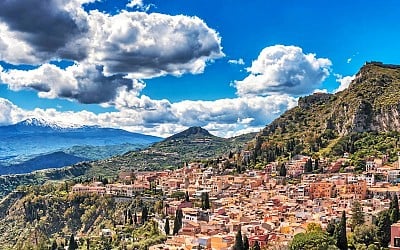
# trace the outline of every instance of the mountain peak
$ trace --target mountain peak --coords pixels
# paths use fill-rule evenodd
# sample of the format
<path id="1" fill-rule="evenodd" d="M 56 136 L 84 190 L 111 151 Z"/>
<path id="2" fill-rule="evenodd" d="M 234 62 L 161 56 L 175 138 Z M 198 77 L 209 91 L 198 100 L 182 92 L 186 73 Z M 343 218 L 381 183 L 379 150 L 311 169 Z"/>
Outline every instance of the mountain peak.
<path id="1" fill-rule="evenodd" d="M 192 137 L 201 138 L 208 137 L 206 138 L 215 137 L 211 134 L 205 129 L 201 127 L 191 127 L 187 129 L 168 138 L 166 139 L 174 140 L 178 139 L 182 139 Z"/>
<path id="2" fill-rule="evenodd" d="M 30 117 L 16 124 L 17 125 L 21 126 L 34 127 L 38 127 L 55 129 L 57 130 L 71 128 L 77 128 L 81 127 L 81 126 L 74 124 L 68 124 L 58 123 L 53 121 L 49 121 L 42 118 L 32 117 Z"/>

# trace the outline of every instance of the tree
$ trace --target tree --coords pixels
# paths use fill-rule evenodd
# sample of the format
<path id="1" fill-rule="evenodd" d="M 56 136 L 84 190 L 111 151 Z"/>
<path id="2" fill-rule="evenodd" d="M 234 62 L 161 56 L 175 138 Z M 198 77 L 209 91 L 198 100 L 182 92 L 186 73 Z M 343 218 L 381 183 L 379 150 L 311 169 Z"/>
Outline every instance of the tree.
<path id="1" fill-rule="evenodd" d="M 134 220 L 135 226 L 138 222 L 138 220 L 136 210 L 134 216 Z"/>
<path id="2" fill-rule="evenodd" d="M 328 234 L 328 235 L 332 237 L 333 236 L 334 236 L 335 229 L 336 225 L 336 222 L 335 224 L 332 220 L 327 224 L 326 231 Z"/>
<path id="3" fill-rule="evenodd" d="M 322 232 L 322 228 L 320 224 L 313 222 L 312 222 L 308 224 L 306 228 L 306 232 Z"/>
<path id="4" fill-rule="evenodd" d="M 133 222 L 131 211 L 132 210 L 128 209 L 128 216 L 127 214 L 128 218 L 127 218 L 130 226 L 131 224 L 132 226 Z"/>
<path id="5" fill-rule="evenodd" d="M 245 235 L 244 234 L 243 241 L 243 249 L 245 250 L 249 250 L 250 246 L 249 245 L 249 241 L 247 236 Z"/>
<path id="6" fill-rule="evenodd" d="M 318 171 L 319 169 L 319 160 L 317 157 L 314 162 L 314 171 Z"/>
<path id="7" fill-rule="evenodd" d="M 390 210 L 390 218 L 392 223 L 396 223 L 400 218 L 399 206 L 398 201 L 398 197 L 396 193 L 392 198 L 390 205 L 389 212 Z"/>
<path id="8" fill-rule="evenodd" d="M 188 202 L 190 201 L 190 197 L 189 196 L 188 191 L 186 191 L 185 196 L 185 201 Z"/>
<path id="9" fill-rule="evenodd" d="M 377 225 L 377 233 L 376 231 L 378 241 L 379 241 L 381 247 L 387 247 L 390 241 L 391 237 L 391 221 L 390 217 L 389 210 L 384 210 L 380 212 L 379 212 L 377 216 L 376 227 Z"/>
<path id="10" fill-rule="evenodd" d="M 144 207 L 143 205 L 142 210 L 141 224 L 144 224 L 148 219 L 148 209 L 145 205 Z"/>
<path id="11" fill-rule="evenodd" d="M 255 250 L 261 250 L 260 246 L 258 241 L 255 241 L 253 246 L 252 249 Z"/>
<path id="12" fill-rule="evenodd" d="M 308 159 L 305 165 L 305 172 L 307 173 L 311 173 L 312 171 L 313 170 L 311 157 L 309 158 Z"/>
<path id="13" fill-rule="evenodd" d="M 334 237 L 336 241 L 336 246 L 341 250 L 347 250 L 348 248 L 346 230 L 346 215 L 344 210 L 342 213 L 342 216 L 340 222 L 336 227 L 335 230 Z"/>
<path id="14" fill-rule="evenodd" d="M 233 250 L 243 250 L 244 248 L 242 236 L 240 227 L 236 235 L 235 239 L 235 243 L 233 247 Z"/>
<path id="15" fill-rule="evenodd" d="M 285 177 L 287 173 L 287 172 L 286 168 L 285 163 L 282 163 L 281 167 L 280 168 L 279 175 L 283 177 Z"/>
<path id="16" fill-rule="evenodd" d="M 173 235 L 177 235 L 179 231 L 182 227 L 182 222 L 183 214 L 181 209 L 177 209 L 179 210 L 176 210 L 176 215 L 174 221 Z"/>
<path id="17" fill-rule="evenodd" d="M 369 247 L 369 245 L 373 245 L 374 243 L 378 241 L 376 233 L 377 229 L 375 225 L 357 225 L 354 230 L 353 238 L 354 240 L 354 245 L 365 245 L 365 247 Z"/>
<path id="18" fill-rule="evenodd" d="M 78 249 L 78 245 L 76 241 L 75 240 L 74 234 L 71 234 L 68 247 L 69 250 L 74 250 Z"/>
<path id="19" fill-rule="evenodd" d="M 209 196 L 208 192 L 203 192 L 201 196 L 201 206 L 203 210 L 210 209 L 209 198 Z"/>
<path id="20" fill-rule="evenodd" d="M 57 250 L 58 246 L 56 241 L 55 239 L 52 243 L 51 248 L 49 249 L 53 250 Z"/>
<path id="21" fill-rule="evenodd" d="M 167 216 L 165 223 L 165 229 L 164 227 L 166 235 L 169 235 L 170 234 L 170 230 L 169 219 Z"/>
<path id="22" fill-rule="evenodd" d="M 308 249 L 323 250 L 330 249 L 334 248 L 335 244 L 334 240 L 326 233 L 321 230 L 314 230 L 310 232 L 296 234 L 291 242 L 290 242 L 289 246 L 289 250 Z"/>
<path id="23" fill-rule="evenodd" d="M 352 230 L 353 231 L 357 225 L 358 226 L 363 225 L 365 221 L 364 216 L 364 215 L 361 203 L 357 201 L 354 201 L 353 204 L 351 211 L 352 211 L 351 223 L 350 226 Z"/>

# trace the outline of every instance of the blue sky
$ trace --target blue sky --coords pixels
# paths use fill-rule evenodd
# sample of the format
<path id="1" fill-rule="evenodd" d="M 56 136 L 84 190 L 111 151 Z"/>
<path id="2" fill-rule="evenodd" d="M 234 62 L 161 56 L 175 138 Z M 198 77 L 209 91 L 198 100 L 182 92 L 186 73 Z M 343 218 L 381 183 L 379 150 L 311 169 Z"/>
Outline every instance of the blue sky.
<path id="1" fill-rule="evenodd" d="M 12 124 L 33 116 L 65 124 L 82 124 L 121 128 L 136 132 L 165 136 L 176 133 L 190 126 L 201 126 L 220 136 L 228 137 L 247 132 L 258 131 L 287 109 L 296 105 L 297 98 L 318 91 L 335 92 L 346 88 L 354 75 L 365 62 L 373 60 L 387 63 L 400 64 L 399 46 L 400 28 L 398 13 L 400 3 L 394 0 L 384 1 L 278 1 L 254 0 L 250 1 L 188 0 L 126 0 L 50 0 L 47 4 L 40 0 L 15 1 L 8 0 L 0 2 L 0 125 Z"/>

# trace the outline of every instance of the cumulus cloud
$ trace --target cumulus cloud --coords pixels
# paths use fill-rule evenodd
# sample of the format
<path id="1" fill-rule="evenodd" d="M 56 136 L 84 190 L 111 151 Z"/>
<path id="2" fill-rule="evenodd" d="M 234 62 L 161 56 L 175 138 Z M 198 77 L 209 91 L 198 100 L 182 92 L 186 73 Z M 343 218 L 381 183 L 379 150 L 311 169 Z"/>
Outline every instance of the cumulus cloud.
<path id="1" fill-rule="evenodd" d="M 173 16 L 157 13 L 133 12 L 123 11 L 115 15 L 110 15 L 96 10 L 86 13 L 77 0 L 69 2 L 65 0 L 26 0 L 23 5 L 17 1 L 7 0 L 0 2 L 0 28 L 2 35 L 0 42 L 0 59 L 8 62 L 19 63 L 44 63 L 56 59 L 66 59 L 89 64 L 102 65 L 107 75 L 124 73 L 131 74 L 136 78 L 151 78 L 167 74 L 180 75 L 187 73 L 197 74 L 203 72 L 207 62 L 224 56 L 221 45 L 221 39 L 216 31 L 208 27 L 206 23 L 200 18 L 181 15 Z M 6 51 L 11 49 L 19 52 L 16 57 Z M 144 4 L 137 0 L 134 4 Z"/>
<path id="2" fill-rule="evenodd" d="M 16 64 L 41 64 L 34 70 L 3 70 L 0 75 L 2 82 L 9 85 L 12 90 L 27 88 L 38 91 L 40 97 L 74 99 L 82 103 L 112 103 L 121 89 L 136 94 L 141 90 L 134 87 L 140 80 L 167 75 L 179 76 L 186 73 L 197 74 L 202 73 L 208 62 L 224 56 L 221 45 L 221 39 L 217 32 L 207 26 L 204 21 L 197 17 L 190 17 L 182 15 L 174 16 L 156 13 L 133 12 L 123 11 L 115 15 L 111 15 L 94 10 L 88 13 L 83 10 L 81 4 L 93 0 L 47 0 L 28 0 L 23 3 L 8 0 L 0 2 L 0 60 Z M 76 64 L 64 70 L 48 63 L 49 60 L 72 60 Z M 144 4 L 140 1 L 135 1 L 131 4 Z"/>
<path id="3" fill-rule="evenodd" d="M 40 97 L 47 98 L 64 98 L 76 100 L 84 104 L 95 103 L 105 103 L 113 101 L 121 90 L 130 92 L 136 95 L 144 88 L 145 84 L 139 80 L 126 78 L 124 75 L 118 74 L 107 76 L 103 75 L 103 66 L 77 64 L 67 67 L 65 70 L 51 64 L 45 64 L 33 70 L 11 70 L 5 71 L 0 69 L 0 80 L 8 84 L 11 89 L 16 91 L 22 89 L 32 89 L 38 91 Z"/>
<path id="4" fill-rule="evenodd" d="M 130 131 L 150 134 L 165 137 L 178 132 L 190 126 L 201 126 L 207 128 L 216 135 L 224 137 L 232 136 L 251 131 L 252 132 L 260 130 L 267 123 L 271 121 L 287 109 L 295 106 L 298 102 L 295 98 L 284 95 L 266 97 L 225 99 L 214 101 L 184 101 L 175 103 L 171 103 L 166 100 L 152 100 L 147 97 L 134 97 L 129 98 L 129 105 L 136 103 L 137 108 L 119 106 L 120 110 L 113 112 L 108 112 L 97 114 L 87 111 L 71 112 L 73 111 L 61 112 L 54 109 L 36 109 L 32 111 L 23 110 L 13 104 L 6 99 L 0 98 L 0 107 L 2 111 L 0 118 L 0 124 L 4 125 L 18 122 L 29 117 L 34 117 L 41 118 L 63 124 L 67 124 L 74 120 L 74 124 L 89 125 L 99 125 L 105 127 L 111 127 L 122 128 Z M 123 97 L 119 96 L 117 100 L 123 103 Z"/>
<path id="5" fill-rule="evenodd" d="M 331 65 L 331 60 L 324 58 L 316 58 L 316 55 L 311 53 L 305 54 L 300 47 L 293 46 L 275 45 L 263 49 L 258 57 L 247 70 L 251 74 L 241 81 L 236 81 L 232 84 L 237 88 L 237 94 L 240 96 L 249 96 L 260 95 L 264 96 L 272 94 L 288 94 L 299 95 L 311 93 L 314 89 L 319 87 L 320 83 L 330 74 L 329 69 Z"/>
<path id="6" fill-rule="evenodd" d="M 80 47 L 72 46 L 81 38 L 81 35 L 87 31 L 87 26 L 85 22 L 81 22 L 73 13 L 68 11 L 63 7 L 64 3 L 60 0 L 45 1 L 37 0 L 27 0 L 23 2 L 8 0 L 0 1 L 0 19 L 6 26 L 10 35 L 6 37 L 2 36 L 3 43 L 9 46 L 14 47 L 11 43 L 14 38 L 22 41 L 30 47 L 29 52 L 38 58 L 47 60 L 56 57 L 66 58 L 79 60 L 85 57 L 85 51 Z"/>
<path id="7" fill-rule="evenodd" d="M 171 16 L 157 13 L 129 12 L 124 11 L 118 15 L 110 16 L 94 10 L 89 16 L 89 21 L 93 38 L 93 51 L 89 59 L 97 64 L 103 64 L 106 74 L 128 73 L 135 78 L 145 79 L 170 74 L 178 76 L 187 73 L 197 74 L 203 72 L 207 62 L 223 56 L 219 35 L 214 30 L 209 28 L 200 18 L 181 15 Z"/>
<path id="8" fill-rule="evenodd" d="M 236 61 L 236 59 L 232 59 L 228 60 L 228 63 L 232 64 L 243 65 L 245 64 L 244 60 L 241 58 L 237 59 Z"/>
<path id="9" fill-rule="evenodd" d="M 335 81 L 339 83 L 339 87 L 332 92 L 336 93 L 342 91 L 346 89 L 347 89 L 351 82 L 355 77 L 355 75 L 351 76 L 347 76 L 343 77 L 343 76 L 339 74 L 335 74 L 336 79 L 337 80 Z"/>

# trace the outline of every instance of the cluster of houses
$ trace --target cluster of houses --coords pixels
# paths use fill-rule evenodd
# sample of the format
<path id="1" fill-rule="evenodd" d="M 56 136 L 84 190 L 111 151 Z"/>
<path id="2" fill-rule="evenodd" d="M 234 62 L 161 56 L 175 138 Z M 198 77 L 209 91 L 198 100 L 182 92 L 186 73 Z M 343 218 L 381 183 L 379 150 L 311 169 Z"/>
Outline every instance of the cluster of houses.
<path id="1" fill-rule="evenodd" d="M 366 223 L 373 223 L 378 212 L 389 207 L 391 195 L 400 195 L 400 170 L 395 163 L 394 166 L 386 165 L 386 159 L 371 159 L 367 162 L 366 171 L 359 174 L 352 172 L 337 173 L 336 168 L 346 162 L 346 157 L 330 164 L 324 163 L 324 174 L 305 174 L 304 170 L 308 157 L 299 155 L 287 163 L 287 175 L 299 177 L 293 182 L 284 177 L 279 176 L 276 163 L 269 164 L 262 170 L 248 170 L 241 174 L 216 174 L 215 168 L 207 168 L 196 162 L 174 171 L 140 172 L 120 172 L 121 183 L 102 185 L 94 181 L 91 185 L 76 184 L 72 189 L 74 193 L 89 193 L 130 197 L 151 188 L 155 188 L 163 192 L 166 198 L 176 192 L 187 192 L 190 197 L 189 201 L 170 198 L 164 200 L 164 213 L 171 217 L 175 216 L 177 209 L 183 210 L 183 225 L 177 235 L 169 235 L 167 241 L 162 245 L 154 246 L 150 249 L 192 249 L 200 246 L 206 249 L 229 249 L 233 246 L 238 229 L 249 239 L 250 246 L 257 240 L 261 247 L 270 247 L 274 249 L 285 249 L 295 234 L 305 231 L 308 223 L 312 222 L 319 223 L 324 229 L 330 221 L 339 221 L 343 210 L 350 217 L 354 201 L 358 201 L 363 205 Z M 200 208 L 199 201 L 204 192 L 208 193 L 211 208 L 206 210 Z M 400 245 L 400 224 L 397 231 L 395 223 L 392 228 L 392 247 L 397 237 Z M 155 217 L 162 231 L 166 220 Z M 172 221 L 169 228 L 173 228 Z"/>

